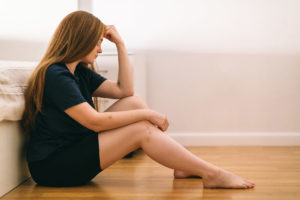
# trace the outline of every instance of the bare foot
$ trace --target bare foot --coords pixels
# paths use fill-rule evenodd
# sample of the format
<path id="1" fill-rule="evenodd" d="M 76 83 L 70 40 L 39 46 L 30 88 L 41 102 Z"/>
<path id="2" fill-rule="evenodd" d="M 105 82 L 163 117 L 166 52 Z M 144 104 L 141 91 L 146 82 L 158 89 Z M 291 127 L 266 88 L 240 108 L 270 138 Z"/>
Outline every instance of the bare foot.
<path id="1" fill-rule="evenodd" d="M 200 176 L 194 175 L 186 172 L 184 171 L 178 170 L 174 170 L 174 177 L 177 178 L 203 178 Z"/>
<path id="2" fill-rule="evenodd" d="M 241 189 L 252 188 L 256 185 L 251 181 L 247 180 L 228 171 L 221 169 L 219 169 L 218 172 L 211 176 L 209 176 L 205 178 L 203 178 L 203 183 L 205 188 L 230 188 Z"/>

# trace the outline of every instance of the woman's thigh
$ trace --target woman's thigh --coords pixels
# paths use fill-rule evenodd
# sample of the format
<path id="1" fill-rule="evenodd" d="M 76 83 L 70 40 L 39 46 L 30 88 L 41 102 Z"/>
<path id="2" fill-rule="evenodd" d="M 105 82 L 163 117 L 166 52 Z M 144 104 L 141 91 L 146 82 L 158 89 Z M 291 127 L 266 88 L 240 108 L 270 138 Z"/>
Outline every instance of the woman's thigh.
<path id="1" fill-rule="evenodd" d="M 149 132 L 153 126 L 149 121 L 144 120 L 129 125 L 114 129 L 101 132 L 98 136 L 100 163 L 101 169 L 105 169 L 116 161 L 121 159 L 129 153 L 139 148 L 140 146 L 140 140 L 144 137 L 145 133 L 149 133 Z M 148 107 L 141 97 L 135 95 L 133 96 L 126 97 L 119 100 L 110 106 L 105 112 L 113 112 L 130 110 L 137 109 L 144 109 Z"/>
<path id="2" fill-rule="evenodd" d="M 119 160 L 129 153 L 139 148 L 141 144 L 141 142 L 147 135 L 151 133 L 154 127 L 149 121 L 144 120 L 129 125 L 114 129 L 104 131 L 98 134 L 99 148 L 100 165 L 102 170 L 103 170 L 115 162 Z"/>

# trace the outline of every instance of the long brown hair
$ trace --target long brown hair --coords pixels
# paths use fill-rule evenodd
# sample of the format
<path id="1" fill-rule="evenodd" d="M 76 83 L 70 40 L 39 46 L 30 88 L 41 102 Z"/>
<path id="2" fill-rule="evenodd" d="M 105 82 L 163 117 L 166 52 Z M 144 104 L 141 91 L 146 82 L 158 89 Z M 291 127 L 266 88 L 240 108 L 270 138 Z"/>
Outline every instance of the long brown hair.
<path id="1" fill-rule="evenodd" d="M 24 110 L 21 122 L 23 128 L 26 134 L 30 134 L 35 128 L 35 118 L 38 113 L 41 112 L 44 91 L 45 77 L 46 71 L 50 65 L 58 62 L 69 63 L 79 60 L 88 54 L 97 44 L 97 43 L 104 33 L 104 24 L 96 17 L 90 13 L 83 11 L 76 11 L 69 14 L 61 21 L 54 34 L 42 59 L 33 72 L 28 81 L 27 87 L 24 93 L 25 99 L 25 110 Z M 79 63 L 82 65 L 95 71 L 94 65 L 89 65 L 85 63 Z M 98 109 L 97 98 L 94 98 L 95 109 Z"/>

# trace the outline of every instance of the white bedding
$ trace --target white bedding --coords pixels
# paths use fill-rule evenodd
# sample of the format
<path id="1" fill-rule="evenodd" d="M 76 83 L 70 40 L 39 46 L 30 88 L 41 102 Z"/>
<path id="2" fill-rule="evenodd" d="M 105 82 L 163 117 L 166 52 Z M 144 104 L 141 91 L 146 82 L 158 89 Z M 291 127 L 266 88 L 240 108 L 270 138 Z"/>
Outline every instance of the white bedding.
<path id="1" fill-rule="evenodd" d="M 4 120 L 8 120 L 15 121 L 20 120 L 22 116 L 21 116 L 24 109 L 24 98 L 23 93 L 27 83 L 29 77 L 37 65 L 37 62 L 22 61 L 0 61 L 0 122 Z"/>
<path id="2" fill-rule="evenodd" d="M 0 121 L 0 164 L 1 162 L 0 169 L 0 197 L 14 188 L 29 177 L 30 175 L 26 162 L 25 151 L 24 146 L 26 139 L 23 134 L 21 130 L 20 123 L 17 121 Z"/>

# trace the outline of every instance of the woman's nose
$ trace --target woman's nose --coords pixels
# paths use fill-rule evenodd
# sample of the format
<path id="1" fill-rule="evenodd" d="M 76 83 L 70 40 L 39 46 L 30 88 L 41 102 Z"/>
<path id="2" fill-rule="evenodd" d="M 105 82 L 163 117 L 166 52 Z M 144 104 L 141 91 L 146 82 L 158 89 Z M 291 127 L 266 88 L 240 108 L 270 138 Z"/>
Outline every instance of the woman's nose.
<path id="1" fill-rule="evenodd" d="M 102 53 L 102 48 L 100 46 L 97 50 L 97 53 Z"/>

